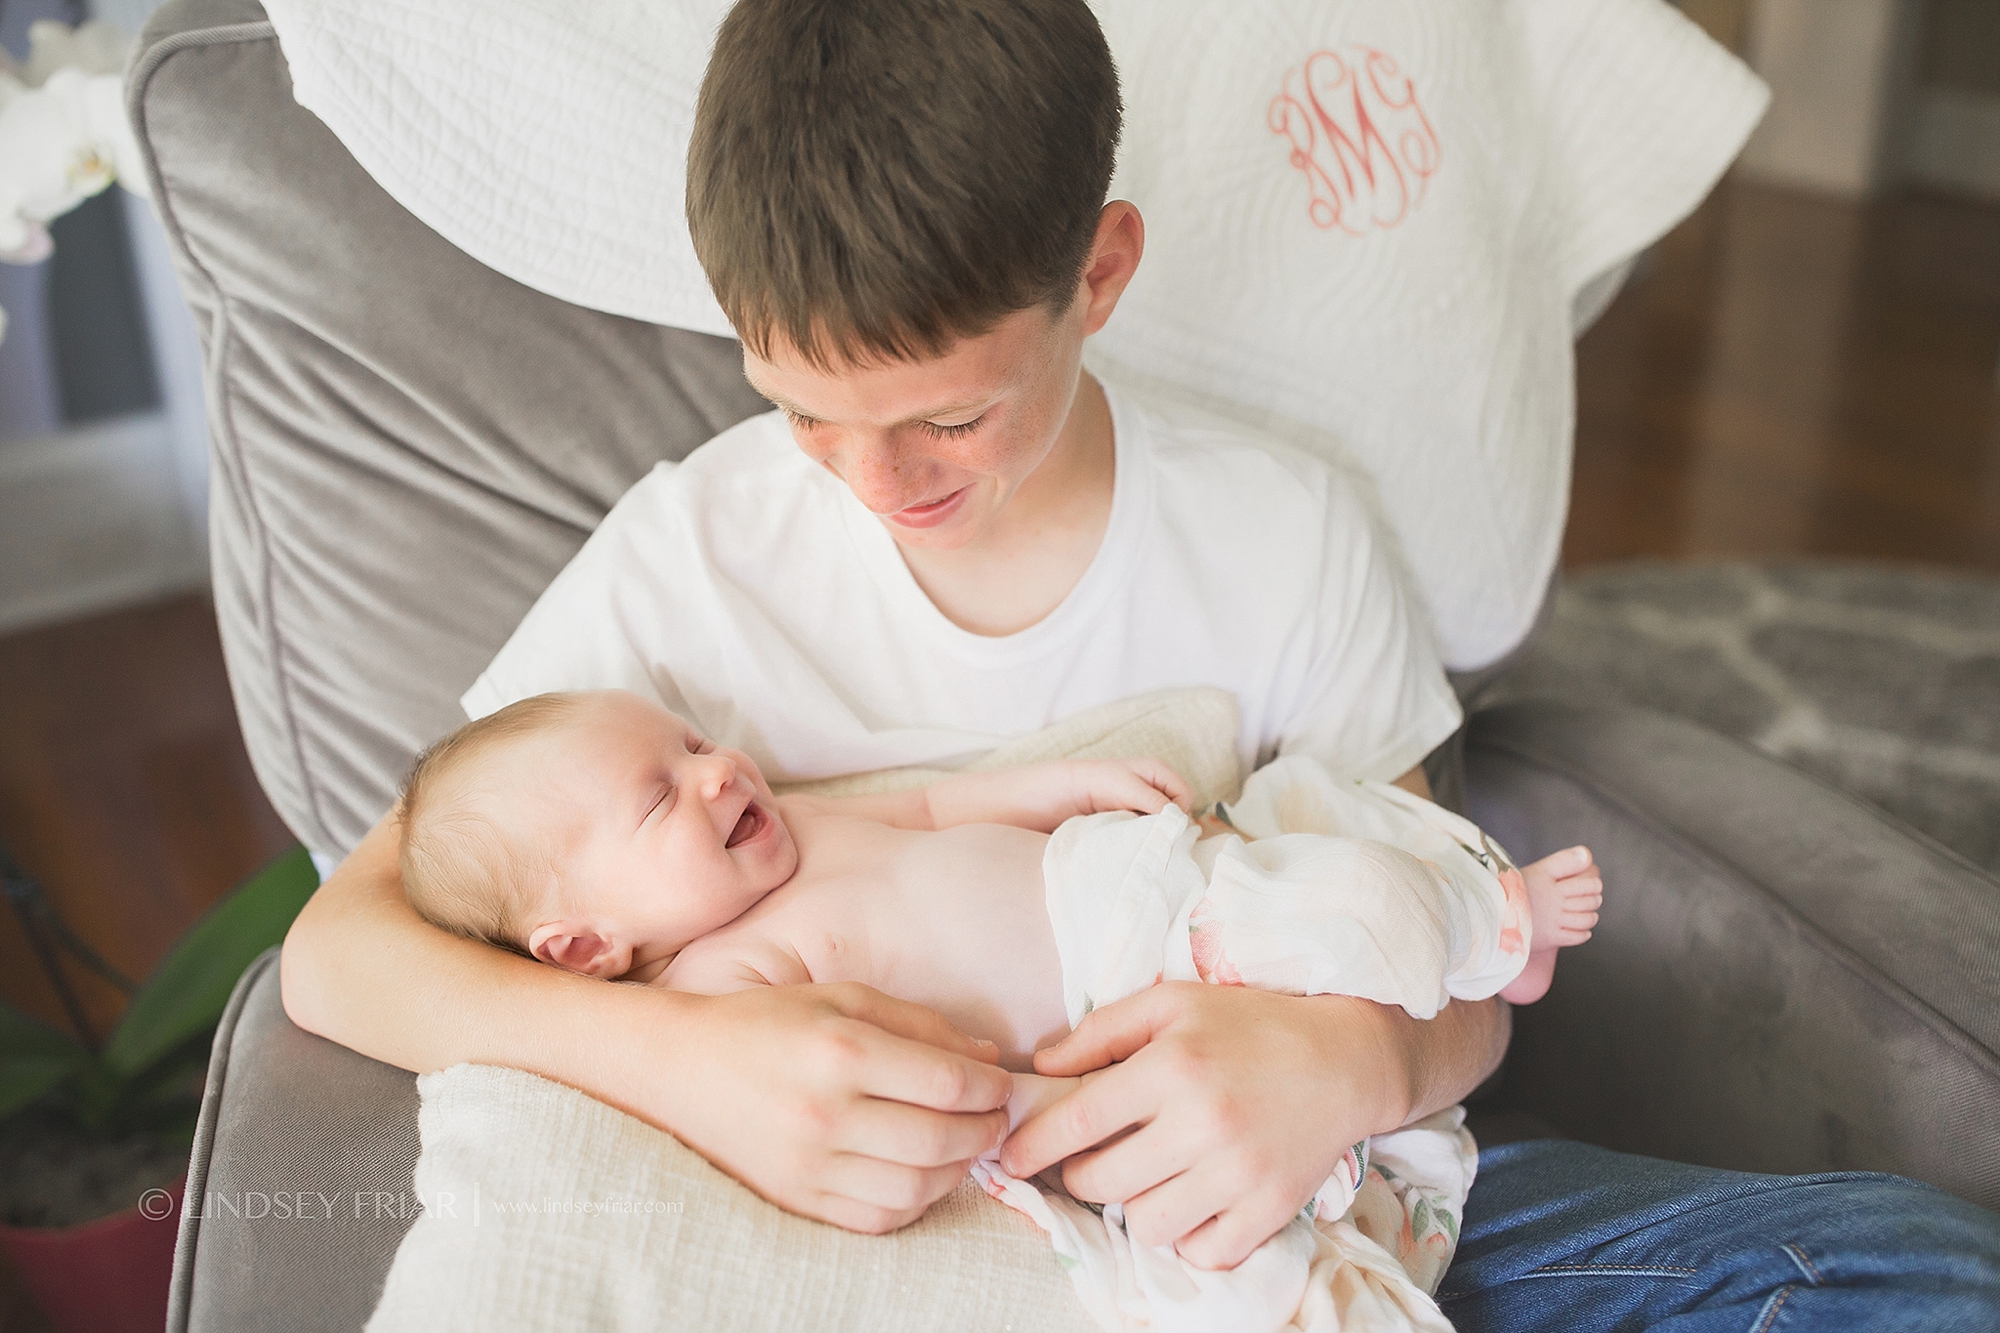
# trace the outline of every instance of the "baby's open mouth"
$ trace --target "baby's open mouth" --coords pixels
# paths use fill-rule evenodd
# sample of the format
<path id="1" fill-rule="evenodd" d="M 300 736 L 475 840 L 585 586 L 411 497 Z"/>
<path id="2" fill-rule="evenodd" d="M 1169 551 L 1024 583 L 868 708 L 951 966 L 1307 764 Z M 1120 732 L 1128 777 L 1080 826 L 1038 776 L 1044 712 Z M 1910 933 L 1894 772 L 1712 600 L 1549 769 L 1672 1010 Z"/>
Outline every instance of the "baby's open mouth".
<path id="1" fill-rule="evenodd" d="M 755 837 L 762 828 L 766 817 L 754 801 L 742 813 L 725 843 L 725 848 L 734 848 Z"/>

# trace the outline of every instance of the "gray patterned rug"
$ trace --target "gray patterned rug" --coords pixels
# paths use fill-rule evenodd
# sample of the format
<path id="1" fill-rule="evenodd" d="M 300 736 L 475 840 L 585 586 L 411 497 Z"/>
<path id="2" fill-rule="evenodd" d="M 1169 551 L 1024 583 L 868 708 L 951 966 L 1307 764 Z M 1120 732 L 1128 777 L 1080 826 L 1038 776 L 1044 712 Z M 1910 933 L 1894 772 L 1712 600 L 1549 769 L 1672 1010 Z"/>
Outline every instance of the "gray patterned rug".
<path id="1" fill-rule="evenodd" d="M 2000 580 L 1904 567 L 1816 562 L 1784 565 L 1624 565 L 1600 568 L 1567 579 L 1552 621 L 1526 660 L 1499 683 L 1494 698 L 1551 695 L 1571 700 L 1631 702 L 1686 717 L 1743 740 L 1889 812 L 1994 873 L 2000 873 Z"/>

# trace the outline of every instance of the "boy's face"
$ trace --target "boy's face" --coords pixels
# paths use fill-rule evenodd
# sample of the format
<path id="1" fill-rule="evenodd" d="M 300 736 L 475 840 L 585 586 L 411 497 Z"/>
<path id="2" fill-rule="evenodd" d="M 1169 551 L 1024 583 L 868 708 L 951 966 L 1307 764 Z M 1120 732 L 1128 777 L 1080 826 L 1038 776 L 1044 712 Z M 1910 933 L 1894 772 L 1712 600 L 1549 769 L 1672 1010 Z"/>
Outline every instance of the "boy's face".
<path id="1" fill-rule="evenodd" d="M 769 362 L 746 350 L 746 367 L 753 386 L 785 410 L 800 448 L 844 481 L 859 501 L 882 521 L 899 544 L 915 548 L 956 549 L 975 543 L 1054 448 L 1066 422 L 1077 386 L 1082 340 L 1068 316 L 1037 308 L 1009 315 L 986 334 L 961 340 L 939 358 L 822 371 L 786 348 L 774 348 Z"/>
<path id="2" fill-rule="evenodd" d="M 820 369 L 781 342 L 767 359 L 745 349 L 745 368 L 752 385 L 786 412 L 801 449 L 839 477 L 905 548 L 956 550 L 975 545 L 992 530 L 1000 514 L 1065 440 L 1081 370 L 1083 341 L 1107 320 L 1139 260 L 1144 232 L 1135 208 L 1121 201 L 1107 206 L 1099 225 L 1098 240 L 1074 300 L 1060 312 L 1040 307 L 1013 313 L 982 335 L 964 338 L 937 357 Z"/>
<path id="3" fill-rule="evenodd" d="M 579 713 L 521 752 L 526 789 L 551 794 L 551 811 L 567 830 L 560 843 L 566 879 L 562 897 L 530 925 L 529 947 L 538 958 L 593 975 L 620 976 L 637 964 L 672 954 L 688 943 L 730 922 L 791 877 L 797 866 L 797 849 L 756 764 L 739 751 L 719 749 L 667 710 L 626 692 L 604 692 L 587 698 Z"/>

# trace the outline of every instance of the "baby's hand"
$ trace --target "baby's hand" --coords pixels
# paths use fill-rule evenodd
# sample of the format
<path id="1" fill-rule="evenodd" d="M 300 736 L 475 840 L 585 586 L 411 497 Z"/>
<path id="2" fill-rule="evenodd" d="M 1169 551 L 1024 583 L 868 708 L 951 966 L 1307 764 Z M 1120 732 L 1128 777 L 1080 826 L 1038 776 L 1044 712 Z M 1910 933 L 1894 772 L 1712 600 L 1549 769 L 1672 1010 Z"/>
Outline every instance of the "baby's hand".
<path id="1" fill-rule="evenodd" d="M 1070 760 L 1064 764 L 1072 785 L 1075 814 L 1130 810 L 1143 814 L 1155 814 L 1172 804 L 1187 812 L 1192 808 L 1192 791 L 1186 782 L 1167 765 L 1151 757 L 1111 760 Z"/>

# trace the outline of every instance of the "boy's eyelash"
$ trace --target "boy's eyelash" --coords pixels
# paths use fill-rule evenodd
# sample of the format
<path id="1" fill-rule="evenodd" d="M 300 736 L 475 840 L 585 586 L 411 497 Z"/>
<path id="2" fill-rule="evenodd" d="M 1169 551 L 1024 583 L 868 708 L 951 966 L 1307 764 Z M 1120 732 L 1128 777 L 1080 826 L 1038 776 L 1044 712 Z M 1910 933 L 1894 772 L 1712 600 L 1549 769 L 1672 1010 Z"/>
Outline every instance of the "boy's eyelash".
<path id="1" fill-rule="evenodd" d="M 918 423 L 921 429 L 935 438 L 944 439 L 958 438 L 973 433 L 984 421 L 983 415 L 969 422 L 953 425 L 945 425 L 928 421 Z M 804 430 L 812 430 L 823 424 L 817 419 L 805 416 L 786 408 L 783 412 L 793 427 Z"/>

